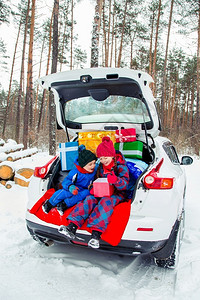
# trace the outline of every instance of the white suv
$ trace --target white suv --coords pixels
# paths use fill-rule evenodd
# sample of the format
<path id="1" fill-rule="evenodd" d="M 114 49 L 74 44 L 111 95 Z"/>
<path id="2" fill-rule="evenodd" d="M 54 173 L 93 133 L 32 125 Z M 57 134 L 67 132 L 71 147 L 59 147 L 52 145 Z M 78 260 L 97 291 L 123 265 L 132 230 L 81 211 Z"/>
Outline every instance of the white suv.
<path id="1" fill-rule="evenodd" d="M 175 149 L 171 142 L 166 138 L 158 136 L 160 131 L 160 124 L 152 93 L 149 85 L 152 79 L 147 73 L 121 68 L 92 68 L 63 72 L 49 75 L 40 79 L 41 86 L 45 89 L 51 89 L 54 94 L 58 127 L 66 131 L 68 140 L 72 137 L 71 141 L 78 141 L 78 134 L 85 132 L 115 132 L 122 129 L 136 128 L 136 139 L 143 144 L 142 157 L 137 161 L 147 164 L 136 182 L 133 190 L 132 199 L 116 206 L 116 212 L 111 221 L 108 234 L 102 237 L 98 251 L 106 251 L 124 255 L 137 255 L 147 253 L 152 254 L 157 265 L 165 267 L 174 267 L 176 262 L 184 227 L 184 209 L 186 181 L 183 165 L 192 164 L 192 158 L 188 156 L 182 157 L 180 162 Z M 40 168 L 36 168 L 28 190 L 29 198 L 26 216 L 27 227 L 33 238 L 47 245 L 54 243 L 69 243 L 82 247 L 86 247 L 90 236 L 86 225 L 82 230 L 78 230 L 75 240 L 70 240 L 58 232 L 59 226 L 66 223 L 66 216 L 61 217 L 55 208 L 47 215 L 42 211 L 41 207 L 44 202 L 53 192 L 59 188 L 59 184 L 69 172 L 61 170 L 61 162 L 58 155 L 46 165 Z M 111 242 L 107 236 L 113 236 L 121 230 L 121 222 L 125 222 L 120 238 L 117 243 Z M 132 160 L 125 155 L 127 162 Z"/>

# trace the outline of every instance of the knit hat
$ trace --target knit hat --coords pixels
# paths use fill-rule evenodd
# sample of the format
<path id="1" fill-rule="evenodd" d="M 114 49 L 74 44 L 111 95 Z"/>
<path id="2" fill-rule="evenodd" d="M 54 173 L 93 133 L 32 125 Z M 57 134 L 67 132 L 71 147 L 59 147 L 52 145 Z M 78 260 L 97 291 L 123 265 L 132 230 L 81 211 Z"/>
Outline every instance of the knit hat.
<path id="1" fill-rule="evenodd" d="M 78 155 L 78 160 L 79 166 L 83 168 L 85 166 L 90 162 L 97 159 L 96 155 L 89 150 L 86 150 L 85 146 L 84 145 L 80 145 L 78 149 L 79 154 Z"/>
<path id="2" fill-rule="evenodd" d="M 97 157 L 103 157 L 101 156 L 110 157 L 114 157 L 116 154 L 113 143 L 110 138 L 111 137 L 106 136 L 102 138 L 102 143 L 98 145 L 98 146 L 96 151 Z"/>

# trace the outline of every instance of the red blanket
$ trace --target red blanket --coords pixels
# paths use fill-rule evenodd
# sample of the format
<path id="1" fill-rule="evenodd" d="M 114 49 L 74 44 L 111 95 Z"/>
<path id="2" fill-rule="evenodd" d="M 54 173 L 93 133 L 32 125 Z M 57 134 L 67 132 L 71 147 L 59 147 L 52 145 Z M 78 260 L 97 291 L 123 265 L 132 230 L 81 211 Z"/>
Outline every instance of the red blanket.
<path id="1" fill-rule="evenodd" d="M 112 215 L 111 220 L 105 232 L 102 234 L 101 239 L 105 241 L 113 246 L 117 246 L 119 244 L 127 224 L 130 215 L 131 201 L 127 201 L 129 202 L 124 202 L 119 204 L 115 207 Z M 34 214 L 40 219 L 48 223 L 51 223 L 59 226 L 62 225 L 68 225 L 67 217 L 74 207 L 72 207 L 66 210 L 63 216 L 60 215 L 56 208 L 54 208 L 47 214 L 43 213 L 42 207 L 43 203 L 52 196 L 55 191 L 54 189 L 50 189 L 40 198 L 30 210 L 30 213 Z M 90 233 L 92 229 L 87 227 L 87 220 L 81 228 L 81 230 L 86 230 Z"/>

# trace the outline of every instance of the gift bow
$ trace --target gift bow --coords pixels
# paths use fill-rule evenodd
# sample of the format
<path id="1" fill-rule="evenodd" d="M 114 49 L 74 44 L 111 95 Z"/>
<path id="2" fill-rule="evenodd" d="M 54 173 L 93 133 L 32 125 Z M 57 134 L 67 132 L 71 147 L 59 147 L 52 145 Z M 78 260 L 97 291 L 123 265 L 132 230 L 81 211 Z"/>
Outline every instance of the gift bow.
<path id="1" fill-rule="evenodd" d="M 123 136 L 123 135 L 119 130 L 119 134 L 115 134 L 117 140 L 118 138 L 119 140 L 119 142 L 124 142 L 128 140 L 128 138 L 135 137 L 134 135 L 127 136 Z"/>

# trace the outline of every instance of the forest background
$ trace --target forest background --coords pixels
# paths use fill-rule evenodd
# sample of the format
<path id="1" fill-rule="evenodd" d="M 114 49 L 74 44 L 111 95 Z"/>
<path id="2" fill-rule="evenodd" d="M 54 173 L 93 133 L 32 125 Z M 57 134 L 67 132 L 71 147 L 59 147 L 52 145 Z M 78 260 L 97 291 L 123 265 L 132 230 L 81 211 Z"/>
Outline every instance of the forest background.
<path id="1" fill-rule="evenodd" d="M 156 100 L 156 104 L 161 121 L 162 127 L 161 135 L 166 136 L 172 140 L 179 152 L 185 149 L 191 153 L 199 155 L 200 143 L 200 109 L 199 100 L 200 78 L 200 0 L 90 0 L 90 5 L 86 6 L 80 16 L 75 14 L 76 8 L 86 0 L 58 0 L 44 1 L 40 0 L 14 1 L 0 0 L 0 30 L 14 26 L 15 40 L 11 56 L 8 51 L 6 40 L 10 38 L 10 33 L 6 38 L 1 35 L 0 42 L 0 137 L 4 139 L 12 138 L 19 142 L 23 142 L 25 148 L 35 146 L 45 150 L 48 146 L 50 154 L 55 154 L 58 143 L 66 140 L 65 134 L 56 128 L 55 109 L 51 92 L 41 90 L 37 83 L 37 78 L 54 72 L 86 67 L 124 67 L 146 71 L 153 77 L 154 83 L 151 87 Z M 91 27 L 89 36 L 83 33 L 88 31 L 88 17 L 92 6 L 93 7 Z M 83 19 L 82 30 L 76 28 L 80 17 Z M 89 47 L 86 49 L 80 45 L 81 37 Z M 8 85 L 4 84 L 4 78 L 8 78 Z"/>

